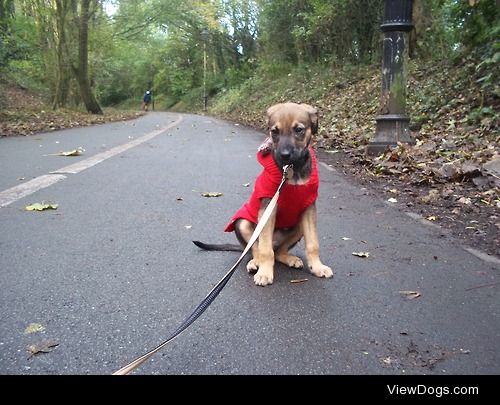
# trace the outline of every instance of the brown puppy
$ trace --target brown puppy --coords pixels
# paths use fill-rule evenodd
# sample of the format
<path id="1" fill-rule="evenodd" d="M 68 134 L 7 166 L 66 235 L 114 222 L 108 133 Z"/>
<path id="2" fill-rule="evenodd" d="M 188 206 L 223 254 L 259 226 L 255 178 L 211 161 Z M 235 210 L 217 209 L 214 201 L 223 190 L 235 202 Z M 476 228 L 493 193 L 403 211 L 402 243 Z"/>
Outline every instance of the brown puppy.
<path id="1" fill-rule="evenodd" d="M 331 268 L 323 264 L 319 257 L 319 247 L 316 224 L 317 220 L 315 202 L 317 195 L 319 180 L 315 155 L 310 145 L 313 135 L 317 132 L 318 124 L 317 110 L 308 104 L 283 103 L 272 106 L 267 110 L 269 129 L 269 140 L 259 150 L 257 157 L 264 169 L 256 180 L 254 190 L 248 202 L 237 211 L 225 230 L 229 232 L 234 230 L 240 244 L 245 247 L 265 209 L 273 196 L 281 179 L 283 165 L 294 165 L 288 176 L 288 180 L 281 192 L 277 205 L 257 241 L 252 248 L 253 258 L 247 263 L 247 271 L 256 273 L 254 279 L 256 285 L 264 286 L 273 283 L 275 260 L 294 268 L 303 268 L 303 261 L 287 252 L 304 236 L 306 255 L 309 269 L 315 276 L 328 278 L 334 276 Z M 212 250 L 229 250 L 227 245 L 211 245 L 195 242 L 201 248 Z"/>

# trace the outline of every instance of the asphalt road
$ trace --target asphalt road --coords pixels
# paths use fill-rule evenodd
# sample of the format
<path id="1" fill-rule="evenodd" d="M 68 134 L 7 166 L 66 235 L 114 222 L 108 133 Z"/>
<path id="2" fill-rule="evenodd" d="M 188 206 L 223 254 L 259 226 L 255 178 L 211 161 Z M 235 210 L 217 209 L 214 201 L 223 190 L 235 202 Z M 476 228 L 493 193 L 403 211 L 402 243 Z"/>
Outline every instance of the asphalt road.
<path id="1" fill-rule="evenodd" d="M 1 287 L 0 374 L 109 374 L 160 343 L 192 310 L 239 257 L 235 252 L 202 252 L 190 242 L 194 239 L 210 242 L 233 242 L 235 236 L 223 233 L 224 225 L 247 197 L 260 170 L 254 154 L 264 134 L 209 117 L 150 112 L 138 120 L 0 140 L 0 283 Z M 334 268 L 334 279 L 318 279 L 304 271 L 277 266 L 273 286 L 257 287 L 242 265 L 206 313 L 187 331 L 136 371 L 140 374 L 500 374 L 500 268 L 497 263 L 484 261 L 464 250 L 453 237 L 408 216 L 401 208 L 349 183 L 340 174 L 322 164 L 318 214 L 322 261 Z M 49 352 L 31 356 L 26 347 L 50 339 L 58 344 Z M 25 212 L 26 204 L 43 201 L 60 204 L 56 211 Z M 59 151 L 82 147 L 87 151 L 80 157 L 51 156 Z M 203 198 L 201 191 L 223 192 L 219 198 Z M 43 326 L 43 331 L 24 333 L 32 322 Z M 294 252 L 304 258 L 304 245 L 300 243 Z M 359 251 L 371 253 L 367 259 L 351 255 Z M 47 185 L 35 180 L 50 173 Z M 309 281 L 297 284 L 289 281 L 306 277 Z M 23 190 L 11 188 L 28 183 Z"/>

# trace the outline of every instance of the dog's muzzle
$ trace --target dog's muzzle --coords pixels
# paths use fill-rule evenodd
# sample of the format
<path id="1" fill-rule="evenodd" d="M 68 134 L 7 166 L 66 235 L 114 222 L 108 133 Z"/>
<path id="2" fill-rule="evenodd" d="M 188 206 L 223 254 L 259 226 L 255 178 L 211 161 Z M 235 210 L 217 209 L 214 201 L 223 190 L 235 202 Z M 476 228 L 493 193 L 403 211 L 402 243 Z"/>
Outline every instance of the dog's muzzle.
<path id="1" fill-rule="evenodd" d="M 279 152 L 280 159 L 284 164 L 288 164 L 291 160 L 292 156 L 292 150 L 290 149 L 284 149 Z"/>

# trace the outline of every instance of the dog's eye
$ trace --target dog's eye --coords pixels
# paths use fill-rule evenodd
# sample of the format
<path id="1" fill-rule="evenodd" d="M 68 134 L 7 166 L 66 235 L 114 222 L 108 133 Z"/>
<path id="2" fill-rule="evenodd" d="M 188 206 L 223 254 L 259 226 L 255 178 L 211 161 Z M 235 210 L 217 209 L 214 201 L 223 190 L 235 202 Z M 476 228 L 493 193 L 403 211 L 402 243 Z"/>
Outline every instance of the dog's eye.
<path id="1" fill-rule="evenodd" d="M 302 136 L 304 134 L 305 128 L 301 126 L 297 126 L 296 128 L 295 126 L 295 134 L 298 136 Z"/>
<path id="2" fill-rule="evenodd" d="M 275 127 L 274 127 L 272 128 L 271 129 L 271 134 L 274 140 L 275 139 L 279 136 L 279 128 Z"/>

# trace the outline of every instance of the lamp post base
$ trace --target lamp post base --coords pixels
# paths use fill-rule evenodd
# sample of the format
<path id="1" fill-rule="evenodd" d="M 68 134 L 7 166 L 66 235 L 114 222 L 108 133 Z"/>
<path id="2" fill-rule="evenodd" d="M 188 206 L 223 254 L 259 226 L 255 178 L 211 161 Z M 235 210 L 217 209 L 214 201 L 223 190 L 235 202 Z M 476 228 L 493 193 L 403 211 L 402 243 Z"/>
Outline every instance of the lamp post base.
<path id="1" fill-rule="evenodd" d="M 372 155 L 378 154 L 383 152 L 389 148 L 396 146 L 400 142 L 409 144 L 413 144 L 416 142 L 410 137 L 409 124 L 409 117 L 401 114 L 387 114 L 385 115 L 380 115 L 376 117 L 376 134 L 366 147 L 366 153 Z"/>

